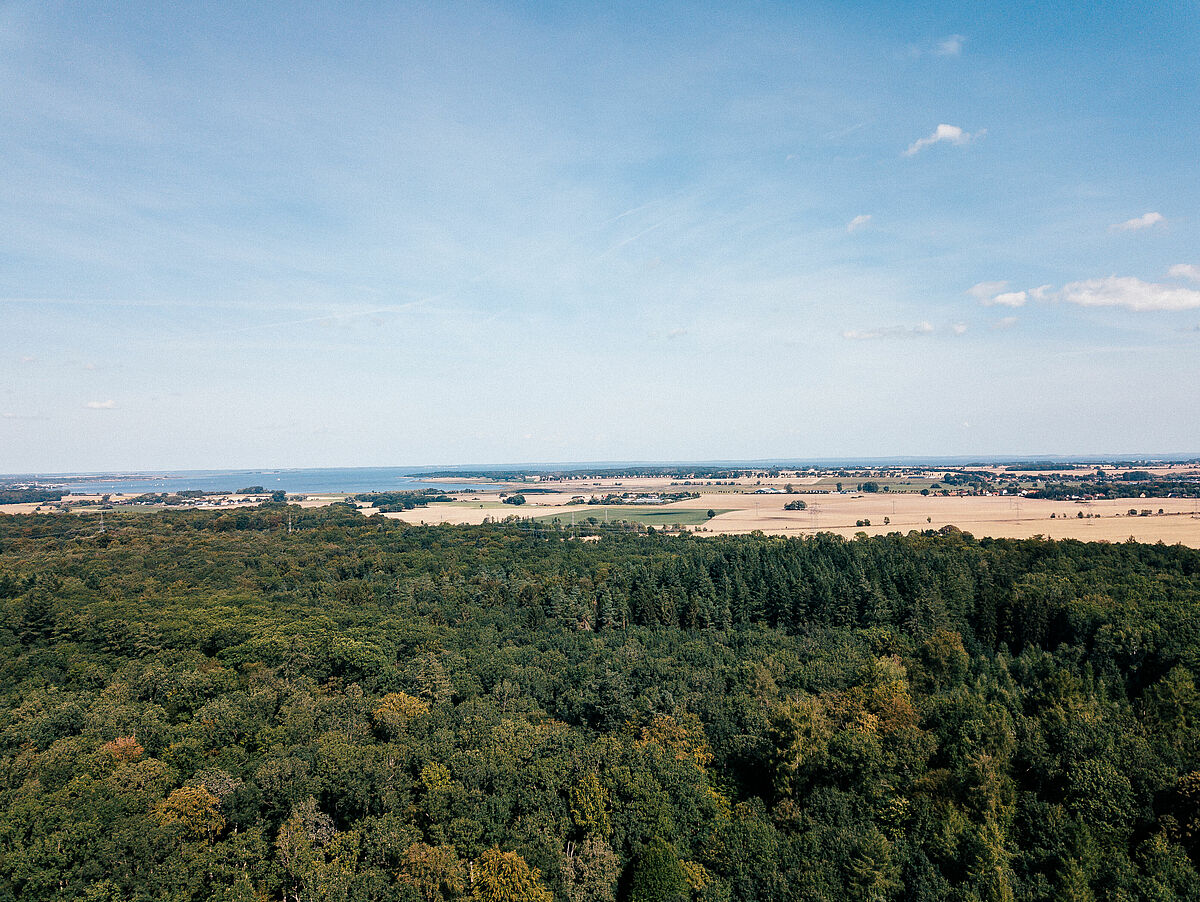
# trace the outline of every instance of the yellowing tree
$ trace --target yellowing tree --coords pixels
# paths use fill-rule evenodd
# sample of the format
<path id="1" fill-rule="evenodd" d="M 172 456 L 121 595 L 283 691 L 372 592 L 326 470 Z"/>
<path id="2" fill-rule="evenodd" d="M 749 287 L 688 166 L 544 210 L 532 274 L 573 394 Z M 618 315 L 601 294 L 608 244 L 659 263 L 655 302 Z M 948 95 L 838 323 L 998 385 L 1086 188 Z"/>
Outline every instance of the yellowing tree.
<path id="1" fill-rule="evenodd" d="M 607 812 L 609 801 L 608 795 L 595 773 L 588 771 L 571 789 L 571 815 L 576 826 L 584 836 L 593 834 L 602 838 L 608 838 L 611 828 Z"/>
<path id="2" fill-rule="evenodd" d="M 397 876 L 400 881 L 414 888 L 424 902 L 437 902 L 442 899 L 456 897 L 463 892 L 464 868 L 453 847 L 448 845 L 434 847 L 423 843 L 412 843 L 405 852 Z"/>
<path id="3" fill-rule="evenodd" d="M 204 838 L 211 841 L 224 826 L 224 819 L 220 812 L 219 800 L 203 786 L 185 786 L 173 791 L 155 808 L 155 815 L 161 826 L 176 830 L 181 836 L 195 839 Z"/>
<path id="4" fill-rule="evenodd" d="M 553 896 L 542 884 L 539 870 L 532 867 L 516 852 L 503 852 L 495 847 L 484 852 L 475 863 L 471 895 L 472 902 L 553 902 Z"/>
<path id="5" fill-rule="evenodd" d="M 410 720 L 425 714 L 429 713 L 429 703 L 402 692 L 396 692 L 385 694 L 373 712 L 373 719 L 377 725 L 393 733 Z"/>

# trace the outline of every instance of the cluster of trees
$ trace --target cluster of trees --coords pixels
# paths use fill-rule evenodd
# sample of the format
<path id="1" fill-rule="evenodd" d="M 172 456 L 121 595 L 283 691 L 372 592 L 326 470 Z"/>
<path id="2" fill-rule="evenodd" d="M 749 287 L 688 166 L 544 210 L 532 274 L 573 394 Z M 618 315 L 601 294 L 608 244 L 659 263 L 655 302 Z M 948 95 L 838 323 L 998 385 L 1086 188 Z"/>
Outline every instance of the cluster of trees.
<path id="1" fill-rule="evenodd" d="M 1200 480 L 1150 478 L 1142 481 L 1116 480 L 1090 481 L 1050 481 L 1030 492 L 1029 497 L 1063 500 L 1085 496 L 1102 499 L 1138 498 L 1143 496 L 1156 498 L 1171 497 L 1200 497 Z"/>
<path id="2" fill-rule="evenodd" d="M 993 479 L 992 475 L 985 471 L 981 472 L 977 471 L 964 470 L 962 471 L 948 472 L 943 475 L 941 482 L 946 485 L 960 488 L 973 489 L 980 492 L 990 490 Z"/>
<path id="3" fill-rule="evenodd" d="M 47 489 L 8 484 L 0 484 L 0 504 L 35 503 L 54 502 L 58 501 L 65 495 L 61 489 Z"/>
<path id="4" fill-rule="evenodd" d="M 364 493 L 354 496 L 352 500 L 368 503 L 374 508 L 378 508 L 383 512 L 395 512 L 424 507 L 433 502 L 448 502 L 456 500 L 454 496 L 435 489 Z"/>
<path id="5" fill-rule="evenodd" d="M 610 528 L 586 543 L 553 526 L 412 527 L 340 506 L 306 510 L 270 504 L 254 509 L 113 514 L 100 534 L 92 517 L 0 516 L 0 899 L 555 900 L 902 900 L 1200 899 L 1200 553 L 1177 546 L 975 539 L 955 531 L 867 538 L 675 537 Z"/>
<path id="6" fill-rule="evenodd" d="M 807 509 L 807 503 L 803 500 L 798 499 L 786 503 L 784 506 L 784 510 L 803 510 Z"/>

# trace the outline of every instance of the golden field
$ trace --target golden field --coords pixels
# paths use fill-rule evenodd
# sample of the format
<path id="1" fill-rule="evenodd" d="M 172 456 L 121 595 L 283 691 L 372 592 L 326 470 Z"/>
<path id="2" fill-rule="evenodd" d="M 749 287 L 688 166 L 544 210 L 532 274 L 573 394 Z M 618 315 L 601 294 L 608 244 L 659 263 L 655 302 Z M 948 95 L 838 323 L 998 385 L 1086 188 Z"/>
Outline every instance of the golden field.
<path id="1" fill-rule="evenodd" d="M 1031 499 L 1014 496 L 947 496 L 910 493 L 863 493 L 755 494 L 756 480 L 741 479 L 736 486 L 684 486 L 657 478 L 627 478 L 616 480 L 574 480 L 558 485 L 548 494 L 526 494 L 526 505 L 498 505 L 499 493 L 478 493 L 453 504 L 437 504 L 387 516 L 413 523 L 482 523 L 486 518 L 560 516 L 565 523 L 597 514 L 594 506 L 570 502 L 573 497 L 616 491 L 640 492 L 698 490 L 701 497 L 659 506 L 628 505 L 627 510 L 726 509 L 697 529 L 702 534 L 737 534 L 759 530 L 769 534 L 792 535 L 832 532 L 847 536 L 940 528 L 949 524 L 978 537 L 1028 538 L 1039 534 L 1048 538 L 1115 542 L 1128 540 L 1174 543 L 1200 548 L 1200 500 L 1180 498 L 1146 498 L 1080 502 Z M 784 504 L 799 499 L 809 504 L 805 511 L 784 511 Z M 786 480 L 802 490 L 810 480 L 794 478 Z M 1150 510 L 1149 516 L 1128 516 L 1129 509 Z M 519 492 L 529 486 L 513 485 L 508 491 Z M 784 479 L 763 484 L 781 487 Z M 856 522 L 869 519 L 870 526 L 856 526 Z"/>
<path id="2" fill-rule="evenodd" d="M 478 524 L 511 516 L 545 519 L 558 516 L 564 524 L 582 524 L 587 517 L 604 518 L 603 508 L 577 501 L 622 492 L 645 494 L 697 491 L 700 497 L 664 504 L 607 506 L 611 519 L 649 514 L 657 518 L 668 511 L 719 511 L 716 516 L 690 529 L 702 535 L 739 534 L 758 530 L 768 534 L 795 535 L 830 532 L 846 536 L 956 527 L 977 537 L 1028 538 L 1039 534 L 1048 538 L 1114 542 L 1133 540 L 1200 547 L 1200 500 L 1181 498 L 1141 498 L 1082 502 L 1042 500 L 1005 495 L 924 495 L 911 491 L 868 493 L 827 491 L 836 484 L 833 478 L 795 475 L 773 479 L 742 477 L 729 484 L 688 484 L 662 477 L 585 478 L 507 484 L 506 493 L 523 493 L 527 503 L 517 506 L 501 503 L 501 490 L 456 493 L 458 501 L 382 515 L 414 524 Z M 228 495 L 201 499 L 193 507 L 208 508 L 258 504 L 258 498 Z M 0 504 L 0 513 L 15 514 L 54 510 L 52 504 Z M 345 499 L 345 495 L 309 495 L 297 504 L 312 508 Z M 803 511 L 785 511 L 784 505 L 799 498 L 809 506 Z M 796 494 L 756 493 L 764 489 L 780 489 L 791 484 Z M 71 500 L 96 505 L 102 496 L 73 496 Z M 841 480 L 850 489 L 864 478 L 860 475 Z M 938 474 L 913 474 L 911 486 Z M 97 515 L 97 507 L 77 507 L 78 514 Z M 1151 511 L 1148 516 L 1129 516 L 1130 509 Z M 364 515 L 379 514 L 367 505 L 358 504 Z M 1163 468 L 1164 474 L 1185 472 L 1180 468 Z"/>

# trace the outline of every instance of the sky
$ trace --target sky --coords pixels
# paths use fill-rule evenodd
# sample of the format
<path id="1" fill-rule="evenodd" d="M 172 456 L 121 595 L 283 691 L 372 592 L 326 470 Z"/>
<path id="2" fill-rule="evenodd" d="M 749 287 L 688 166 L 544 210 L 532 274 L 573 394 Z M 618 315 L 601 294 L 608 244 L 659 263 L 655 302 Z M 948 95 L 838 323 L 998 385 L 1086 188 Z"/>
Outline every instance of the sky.
<path id="1" fill-rule="evenodd" d="M 565 461 L 1200 453 L 1200 3 L 780 3 L 100 3 L 0 2 L 0 473 L 283 466 L 390 466 Z"/>

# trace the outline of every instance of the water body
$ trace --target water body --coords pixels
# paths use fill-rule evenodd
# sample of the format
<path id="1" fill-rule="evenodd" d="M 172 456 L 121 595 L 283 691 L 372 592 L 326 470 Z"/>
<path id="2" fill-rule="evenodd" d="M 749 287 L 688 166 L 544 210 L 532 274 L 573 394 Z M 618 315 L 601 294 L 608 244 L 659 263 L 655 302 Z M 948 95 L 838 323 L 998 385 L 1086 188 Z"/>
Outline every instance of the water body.
<path id="1" fill-rule="evenodd" d="M 498 483 L 431 481 L 413 473 L 411 469 L 389 468 L 315 468 L 311 469 L 264 469 L 73 474 L 29 474 L 4 478 L 62 489 L 78 494 L 117 493 L 130 494 L 174 492 L 183 490 L 222 491 L 234 492 L 252 486 L 261 486 L 268 491 L 283 490 L 287 492 L 311 494 L 417 490 L 431 488 L 447 490 L 483 490 L 500 487 Z"/>

